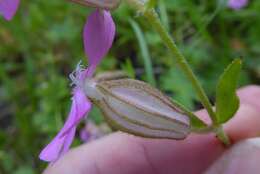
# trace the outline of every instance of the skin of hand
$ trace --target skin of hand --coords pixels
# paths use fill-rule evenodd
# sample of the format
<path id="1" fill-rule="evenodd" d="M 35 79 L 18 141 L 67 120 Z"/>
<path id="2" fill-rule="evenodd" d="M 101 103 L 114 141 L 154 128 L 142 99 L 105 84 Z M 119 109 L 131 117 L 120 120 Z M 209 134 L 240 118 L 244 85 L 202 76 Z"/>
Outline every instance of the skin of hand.
<path id="1" fill-rule="evenodd" d="M 232 140 L 233 144 L 231 147 L 227 148 L 216 139 L 215 135 L 211 134 L 200 135 L 196 134 L 192 134 L 182 141 L 150 139 L 142 138 L 120 132 L 116 132 L 98 140 L 85 144 L 70 151 L 55 163 L 50 165 L 44 172 L 44 174 L 176 174 L 199 174 L 203 173 L 210 174 L 229 174 L 260 173 L 260 167 L 259 163 L 260 159 L 260 138 L 247 139 L 260 136 L 260 87 L 256 86 L 247 86 L 237 91 L 240 98 L 240 106 L 239 110 L 234 118 L 224 125 L 225 130 Z M 196 112 L 202 119 L 207 117 L 206 112 L 204 110 Z"/>

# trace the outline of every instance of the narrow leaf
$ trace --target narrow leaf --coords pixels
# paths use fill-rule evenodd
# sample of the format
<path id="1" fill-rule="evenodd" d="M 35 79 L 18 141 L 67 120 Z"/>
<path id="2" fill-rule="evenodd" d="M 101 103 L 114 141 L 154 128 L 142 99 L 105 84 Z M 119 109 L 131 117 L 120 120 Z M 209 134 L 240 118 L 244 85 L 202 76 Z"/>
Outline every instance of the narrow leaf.
<path id="1" fill-rule="evenodd" d="M 161 20 L 164 26 L 166 27 L 166 28 L 168 32 L 170 28 L 169 25 L 169 18 L 167 12 L 166 2 L 163 0 L 159 0 L 158 4 L 158 8 L 160 13 L 159 12 Z"/>
<path id="2" fill-rule="evenodd" d="M 218 123 L 224 123 L 226 122 L 234 116 L 239 107 L 239 99 L 237 95 L 236 96 L 236 91 L 237 83 L 239 78 L 239 74 L 241 70 L 241 61 L 240 59 L 236 59 L 229 65 L 221 76 L 218 83 L 216 93 L 216 111 Z"/>
<path id="3" fill-rule="evenodd" d="M 148 82 L 154 86 L 156 86 L 156 83 L 155 78 L 153 73 L 153 69 L 151 60 L 151 56 L 150 56 L 147 44 L 143 33 L 140 27 L 139 26 L 135 21 L 130 19 L 129 21 L 133 29 L 138 40 L 139 45 L 142 57 L 144 61 L 145 70 Z"/>

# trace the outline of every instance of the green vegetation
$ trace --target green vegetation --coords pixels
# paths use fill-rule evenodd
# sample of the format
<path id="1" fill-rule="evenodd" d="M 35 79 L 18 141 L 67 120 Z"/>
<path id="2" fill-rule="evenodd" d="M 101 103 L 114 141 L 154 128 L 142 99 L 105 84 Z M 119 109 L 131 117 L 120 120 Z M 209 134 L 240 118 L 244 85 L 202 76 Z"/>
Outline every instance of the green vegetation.
<path id="1" fill-rule="evenodd" d="M 82 59 L 87 65 L 87 60 L 84 54 L 82 39 L 82 29 L 90 9 L 64 1 L 58 1 L 22 0 L 17 14 L 10 23 L 0 19 L 0 146 L 0 173 L 30 174 L 40 173 L 46 165 L 38 159 L 38 153 L 55 135 L 62 126 L 70 106 L 70 81 L 68 76 L 73 70 L 78 62 Z M 245 8 L 239 11 L 235 11 L 227 8 L 223 0 L 210 1 L 202 0 L 191 1 L 187 0 L 160 0 L 157 9 L 164 24 L 176 39 L 176 43 L 181 49 L 199 78 L 211 99 L 214 99 L 218 78 L 224 69 L 234 58 L 241 57 L 243 62 L 243 67 L 239 86 L 247 84 L 260 83 L 260 1 L 253 1 Z M 144 20 L 124 4 L 113 13 L 117 28 L 117 36 L 109 55 L 104 59 L 99 67 L 98 72 L 122 69 L 139 79 L 153 83 L 160 89 L 190 109 L 196 109 L 201 107 L 198 103 L 192 87 L 183 74 L 179 70 L 170 54 L 161 42 L 159 37 Z M 95 108 L 90 115 L 93 120 L 100 123 L 103 119 Z M 76 139 L 75 144 L 80 142 Z"/>

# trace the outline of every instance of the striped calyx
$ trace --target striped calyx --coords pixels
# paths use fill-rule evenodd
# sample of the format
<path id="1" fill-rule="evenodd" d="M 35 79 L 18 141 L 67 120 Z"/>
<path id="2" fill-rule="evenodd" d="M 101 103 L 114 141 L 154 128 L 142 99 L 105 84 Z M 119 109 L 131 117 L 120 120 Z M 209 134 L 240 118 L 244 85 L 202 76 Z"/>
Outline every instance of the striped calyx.
<path id="1" fill-rule="evenodd" d="M 109 10 L 113 10 L 115 9 L 120 5 L 121 1 L 122 0 L 70 0 L 73 2 L 86 6 L 102 9 Z"/>
<path id="2" fill-rule="evenodd" d="M 117 80 L 103 81 L 95 83 L 88 81 L 85 82 L 85 87 L 86 95 L 101 109 L 107 120 L 112 126 L 120 130 L 136 135 L 144 137 L 157 138 L 180 139 L 184 139 L 190 132 L 190 122 L 189 117 L 185 115 L 181 109 L 175 106 L 167 96 L 163 95 L 160 91 L 141 81 L 129 79 Z"/>

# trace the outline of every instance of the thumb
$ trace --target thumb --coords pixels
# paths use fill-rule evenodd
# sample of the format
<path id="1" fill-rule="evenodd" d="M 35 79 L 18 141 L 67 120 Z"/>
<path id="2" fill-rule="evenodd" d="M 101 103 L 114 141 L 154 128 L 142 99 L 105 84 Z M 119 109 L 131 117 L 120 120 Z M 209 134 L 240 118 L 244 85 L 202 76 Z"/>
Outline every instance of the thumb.
<path id="1" fill-rule="evenodd" d="M 260 169 L 259 161 L 260 159 L 260 138 L 254 138 L 250 139 L 244 140 L 238 143 L 233 146 L 227 151 L 209 168 L 205 174 L 220 174 L 218 173 L 225 174 L 242 174 L 249 173 L 247 174 L 259 173 Z"/>

